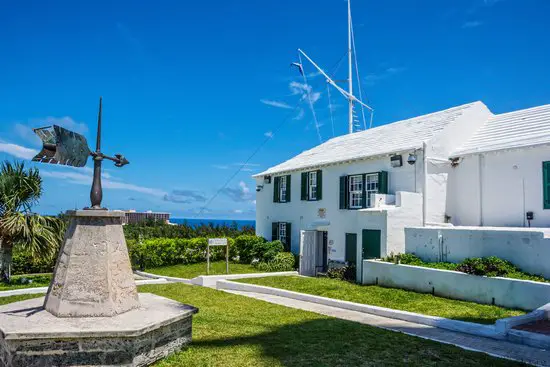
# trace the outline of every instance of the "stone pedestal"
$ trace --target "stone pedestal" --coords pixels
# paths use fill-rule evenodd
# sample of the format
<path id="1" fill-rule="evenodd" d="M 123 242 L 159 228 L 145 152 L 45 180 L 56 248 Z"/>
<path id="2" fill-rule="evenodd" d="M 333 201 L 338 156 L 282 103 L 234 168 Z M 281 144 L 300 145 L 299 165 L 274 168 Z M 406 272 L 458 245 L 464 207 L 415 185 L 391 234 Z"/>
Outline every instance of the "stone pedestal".
<path id="1" fill-rule="evenodd" d="M 4 367 L 119 366 L 129 367 L 146 366 L 153 362 L 185 347 L 191 340 L 192 315 L 197 312 L 196 308 L 162 297 L 151 294 L 140 294 L 141 307 L 113 317 L 56 317 L 42 308 L 44 298 L 31 299 L 10 304 L 0 307 L 0 366 Z"/>
<path id="2" fill-rule="evenodd" d="M 57 262 L 53 279 L 47 294 L 44 306 L 46 310 L 58 317 L 86 317 L 113 316 L 139 307 L 139 302 L 122 227 L 123 212 L 115 212 L 104 210 L 79 210 L 66 212 L 70 217 L 70 223 Z"/>

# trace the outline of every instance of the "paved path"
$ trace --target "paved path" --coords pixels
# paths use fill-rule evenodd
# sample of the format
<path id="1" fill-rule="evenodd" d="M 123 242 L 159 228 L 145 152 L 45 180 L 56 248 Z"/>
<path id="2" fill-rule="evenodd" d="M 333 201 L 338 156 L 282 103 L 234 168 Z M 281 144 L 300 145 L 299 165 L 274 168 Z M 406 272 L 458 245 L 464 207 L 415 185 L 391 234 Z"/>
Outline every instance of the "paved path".
<path id="1" fill-rule="evenodd" d="M 497 357 L 515 360 L 539 366 L 550 366 L 550 351 L 513 343 L 485 338 L 437 328 L 429 326 L 353 311 L 277 296 L 252 292 L 231 291 L 225 290 L 228 292 L 254 298 L 289 307 L 313 312 L 329 316 L 382 328 L 400 332 L 419 337 L 457 346 L 464 349 L 481 352 Z"/>

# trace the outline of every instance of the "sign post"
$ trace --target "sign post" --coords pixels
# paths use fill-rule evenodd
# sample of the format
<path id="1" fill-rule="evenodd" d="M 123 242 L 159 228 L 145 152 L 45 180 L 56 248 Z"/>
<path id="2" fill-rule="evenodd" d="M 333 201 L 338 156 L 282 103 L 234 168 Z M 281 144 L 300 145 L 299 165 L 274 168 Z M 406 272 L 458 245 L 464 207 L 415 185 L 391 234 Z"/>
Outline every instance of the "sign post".
<path id="1" fill-rule="evenodd" d="M 207 275 L 209 275 L 210 269 L 210 247 L 213 246 L 225 246 L 226 248 L 226 273 L 229 274 L 229 244 L 227 240 L 227 238 L 210 238 L 209 240 L 208 238 L 207 253 Z"/>

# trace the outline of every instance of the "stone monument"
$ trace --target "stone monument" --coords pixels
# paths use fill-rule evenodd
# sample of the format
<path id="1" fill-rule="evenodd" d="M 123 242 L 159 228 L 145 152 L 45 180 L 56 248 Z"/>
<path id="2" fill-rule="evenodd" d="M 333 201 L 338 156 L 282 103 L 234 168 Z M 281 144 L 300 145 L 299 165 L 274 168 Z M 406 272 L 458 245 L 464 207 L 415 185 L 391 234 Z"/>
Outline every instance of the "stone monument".
<path id="1" fill-rule="evenodd" d="M 112 160 L 118 168 L 130 163 L 122 155 L 108 156 L 100 152 L 102 103 L 100 98 L 96 151 L 90 152 L 85 137 L 55 125 L 34 130 L 43 142 L 43 150 L 32 160 L 47 163 L 60 164 L 83 167 L 90 155 L 94 161 L 94 175 L 90 197 L 92 206 L 83 210 L 67 211 L 70 220 L 46 297 L 17 302 L 0 307 L 0 366 L 26 367 L 39 366 L 145 366 L 171 353 L 181 349 L 191 341 L 192 315 L 199 311 L 194 307 L 152 294 L 138 294 L 122 227 L 123 212 L 110 211 L 101 207 L 102 196 L 101 179 L 101 164 L 104 159 Z"/>

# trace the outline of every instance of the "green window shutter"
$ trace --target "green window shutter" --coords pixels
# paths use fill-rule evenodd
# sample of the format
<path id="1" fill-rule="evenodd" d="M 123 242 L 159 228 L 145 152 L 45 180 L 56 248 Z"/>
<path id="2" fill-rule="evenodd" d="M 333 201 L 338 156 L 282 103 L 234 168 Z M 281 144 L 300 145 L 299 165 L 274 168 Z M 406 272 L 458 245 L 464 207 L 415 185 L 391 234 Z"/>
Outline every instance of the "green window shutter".
<path id="1" fill-rule="evenodd" d="M 317 179 L 317 185 L 316 200 L 321 200 L 322 198 L 322 170 L 317 170 L 317 175 L 316 173 Z"/>
<path id="2" fill-rule="evenodd" d="M 301 175 L 301 200 L 308 200 L 308 173 L 306 172 L 302 172 Z"/>
<path id="3" fill-rule="evenodd" d="M 275 241 L 279 239 L 279 223 L 277 222 L 272 222 L 272 241 Z"/>
<path id="4" fill-rule="evenodd" d="M 276 203 L 280 201 L 279 198 L 279 182 L 280 178 L 278 177 L 274 177 L 274 183 L 273 188 L 274 186 L 273 198 L 273 202 Z"/>
<path id="5" fill-rule="evenodd" d="M 287 175 L 286 178 L 287 192 L 286 196 L 287 194 L 286 202 L 291 202 L 291 175 Z"/>
<path id="6" fill-rule="evenodd" d="M 550 209 L 550 161 L 546 161 L 548 162 L 543 162 L 543 208 L 546 209 Z"/>
<path id="7" fill-rule="evenodd" d="M 367 206 L 367 200 L 366 183 L 366 174 L 363 174 L 362 177 L 362 181 L 363 183 L 362 188 L 363 186 L 362 195 L 362 208 L 366 208 Z"/>
<path id="8" fill-rule="evenodd" d="M 286 222 L 286 237 L 285 250 L 287 251 L 291 251 L 291 236 L 292 232 L 291 227 L 291 223 Z"/>
<path id="9" fill-rule="evenodd" d="M 388 172 L 386 171 L 381 171 L 379 172 L 378 173 L 378 192 L 382 194 L 388 194 Z"/>
<path id="10" fill-rule="evenodd" d="M 340 179 L 340 195 L 339 208 L 342 209 L 347 209 L 348 207 L 348 194 L 349 196 L 348 189 L 348 176 L 341 176 Z"/>

